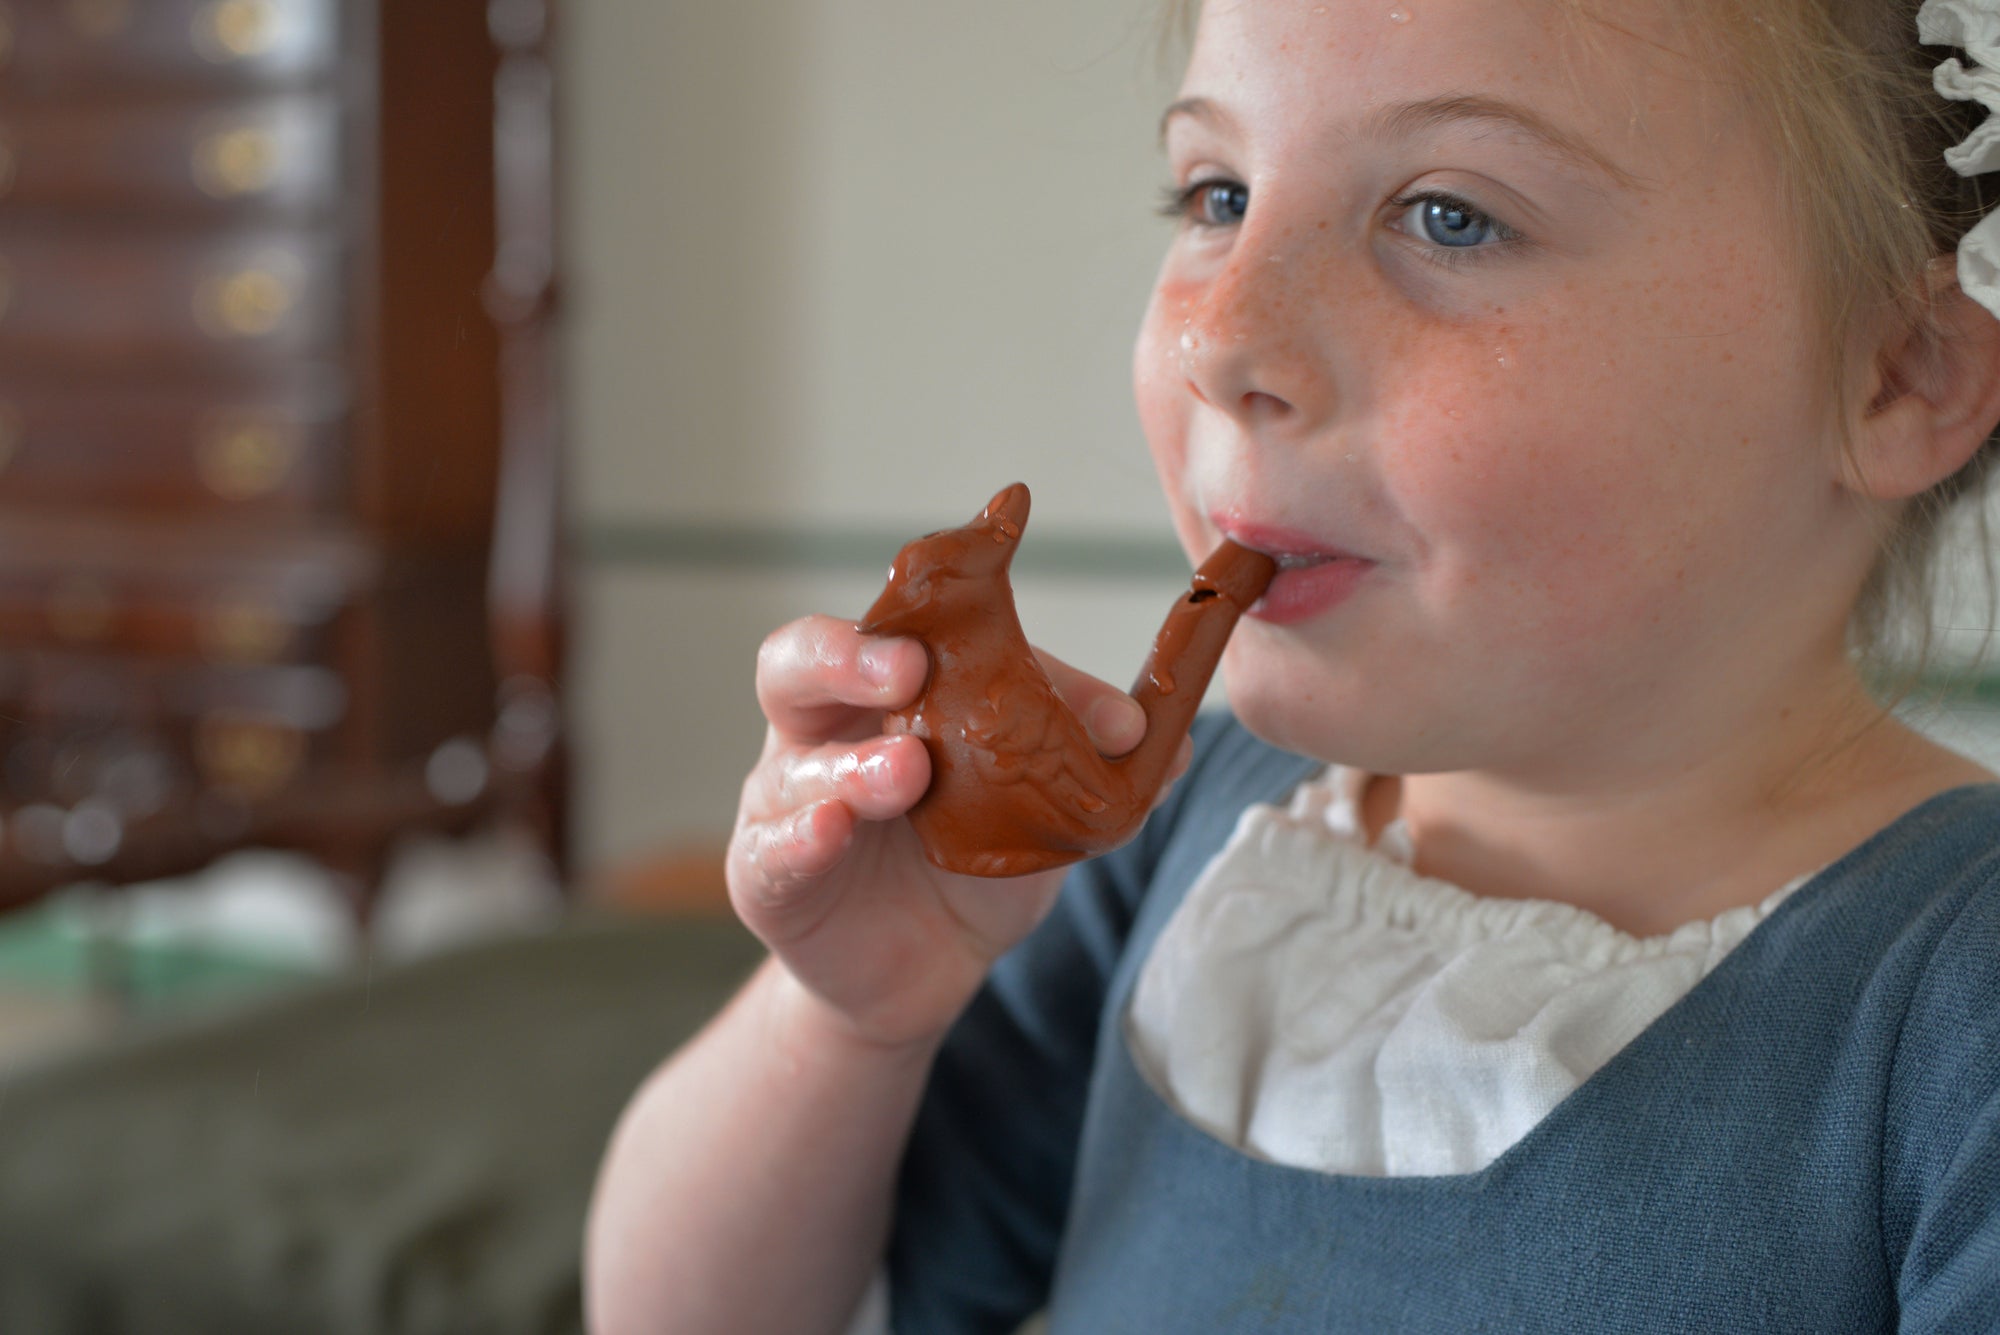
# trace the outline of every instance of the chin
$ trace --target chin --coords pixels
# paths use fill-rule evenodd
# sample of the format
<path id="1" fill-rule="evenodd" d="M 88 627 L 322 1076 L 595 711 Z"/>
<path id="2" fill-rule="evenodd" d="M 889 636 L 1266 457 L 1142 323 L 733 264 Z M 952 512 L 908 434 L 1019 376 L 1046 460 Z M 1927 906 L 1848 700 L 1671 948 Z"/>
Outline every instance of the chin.
<path id="1" fill-rule="evenodd" d="M 1324 688 L 1312 672 L 1298 670 L 1305 665 L 1286 663 L 1266 647 L 1246 645 L 1243 631 L 1256 629 L 1244 625 L 1225 653 L 1222 669 L 1230 711 L 1255 737 L 1283 750 L 1333 763 L 1339 762 L 1337 739 L 1326 734 L 1340 731 L 1329 713 Z"/>
<path id="2" fill-rule="evenodd" d="M 1405 774 L 1459 768 L 1458 748 L 1445 745 L 1449 734 L 1416 725 L 1413 720 L 1436 715 L 1407 696 L 1391 695 L 1307 652 L 1302 645 L 1263 642 L 1254 634 L 1231 641 L 1222 664 L 1230 710 L 1250 733 L 1269 744 L 1305 757 L 1375 773 Z"/>
<path id="3" fill-rule="evenodd" d="M 1229 693 L 1231 709 L 1237 720 L 1253 735 L 1270 745 L 1289 752 L 1333 763 L 1332 758 L 1321 753 L 1321 749 L 1312 744 L 1314 740 L 1284 704 L 1264 696 L 1242 694 L 1231 688 Z"/>

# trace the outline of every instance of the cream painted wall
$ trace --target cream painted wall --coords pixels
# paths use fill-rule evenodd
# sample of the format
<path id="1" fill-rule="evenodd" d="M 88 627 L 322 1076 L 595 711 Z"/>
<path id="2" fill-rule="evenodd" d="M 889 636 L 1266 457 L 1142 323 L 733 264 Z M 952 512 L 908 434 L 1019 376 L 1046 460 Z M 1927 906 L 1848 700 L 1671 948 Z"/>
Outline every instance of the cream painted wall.
<path id="1" fill-rule="evenodd" d="M 727 4 L 594 0 L 567 9 L 564 39 L 572 405 L 579 505 L 590 515 L 820 517 L 904 522 L 911 514 L 963 509 L 968 492 L 1020 476 L 1037 485 L 1039 522 L 1152 531 L 1163 519 L 1129 403 L 1128 350 L 1167 226 L 1150 214 L 1161 171 L 1152 127 L 1169 91 L 1155 56 L 1152 0 L 1034 0 L 948 5 L 929 0 L 769 0 Z"/>
<path id="2" fill-rule="evenodd" d="M 1153 125 L 1171 90 L 1157 53 L 1156 0 L 1025 0 L 952 6 L 931 0 L 586 0 L 563 11 L 567 378 L 574 516 L 580 532 L 605 521 L 805 523 L 907 535 L 968 517 L 996 486 L 1020 478 L 1036 489 L 1031 542 L 1051 534 L 1167 537 L 1166 521 L 1129 401 L 1129 346 L 1168 227 L 1151 213 L 1162 174 Z M 756 645 L 770 627 L 810 609 L 856 615 L 872 596 L 873 574 L 584 566 L 571 691 L 578 712 L 580 848 L 585 866 L 727 829 L 741 778 L 762 737 L 749 677 Z M 1023 581 L 1019 599 L 1031 630 L 1047 647 L 1118 682 L 1128 680 L 1175 583 L 1141 579 Z"/>

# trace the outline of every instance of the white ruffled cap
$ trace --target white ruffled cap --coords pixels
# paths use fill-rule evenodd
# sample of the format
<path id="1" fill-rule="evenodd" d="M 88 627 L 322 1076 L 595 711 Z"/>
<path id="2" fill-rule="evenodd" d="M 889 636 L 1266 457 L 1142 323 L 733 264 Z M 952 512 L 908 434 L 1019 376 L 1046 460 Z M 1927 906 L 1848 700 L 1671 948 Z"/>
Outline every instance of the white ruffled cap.
<path id="1" fill-rule="evenodd" d="M 1962 48 L 1982 65 L 2000 69 L 2000 10 L 1989 0 L 1926 0 L 1918 12 L 1919 36 L 1922 44 Z"/>
<path id="2" fill-rule="evenodd" d="M 2000 110 L 2000 73 L 1975 67 L 1968 68 L 1952 57 L 1938 67 L 1934 75 L 1934 84 L 1940 95 L 1955 101 L 1978 101 L 1991 112 Z M 1965 141 L 1945 152 L 1946 161 L 1961 176 L 1971 176 L 2000 170 L 2000 119 L 1990 116 Z"/>
<path id="3" fill-rule="evenodd" d="M 1962 239 L 1958 252 L 1957 269 L 1959 284 L 1963 292 L 2000 317 L 2000 212 L 1987 216 Z"/>
<path id="4" fill-rule="evenodd" d="M 1955 101 L 1977 101 L 1991 113 L 2000 113 L 2000 0 L 1926 0 L 1918 14 L 1919 37 L 1923 44 L 1961 48 L 1976 64 L 1969 66 L 1954 57 L 1938 65 L 1933 78 L 1938 94 Z M 1962 238 L 1958 250 L 1957 271 L 1961 289 L 1985 308 L 2000 317 L 2000 215 L 1989 215 Z M 1946 162 L 1960 175 L 1969 177 L 2000 170 L 2000 116 L 1992 114 L 1961 143 L 1945 152 Z"/>

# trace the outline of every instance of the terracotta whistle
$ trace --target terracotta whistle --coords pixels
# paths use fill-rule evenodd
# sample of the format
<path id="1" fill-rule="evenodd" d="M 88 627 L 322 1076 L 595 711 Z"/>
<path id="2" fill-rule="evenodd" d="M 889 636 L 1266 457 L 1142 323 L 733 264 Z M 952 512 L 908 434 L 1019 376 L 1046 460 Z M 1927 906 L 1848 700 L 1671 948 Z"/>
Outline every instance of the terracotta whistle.
<path id="1" fill-rule="evenodd" d="M 1014 876 L 1066 864 L 1112 849 L 1134 835 L 1154 804 L 1239 616 L 1260 597 L 1277 569 L 1272 558 L 1225 541 L 1194 575 L 1189 591 L 1171 609 L 1131 692 L 1146 713 L 1148 729 L 1137 750 L 1113 760 L 1099 754 L 1033 654 L 1018 621 L 1007 573 L 1028 517 L 1029 491 L 1019 483 L 1002 490 L 969 526 L 930 534 L 906 545 L 893 561 L 886 590 L 858 624 L 861 633 L 917 637 L 928 649 L 932 669 L 915 703 L 888 716 L 887 729 L 923 737 L 932 761 L 932 785 L 909 814 L 932 863 L 949 871 L 988 877 Z"/>

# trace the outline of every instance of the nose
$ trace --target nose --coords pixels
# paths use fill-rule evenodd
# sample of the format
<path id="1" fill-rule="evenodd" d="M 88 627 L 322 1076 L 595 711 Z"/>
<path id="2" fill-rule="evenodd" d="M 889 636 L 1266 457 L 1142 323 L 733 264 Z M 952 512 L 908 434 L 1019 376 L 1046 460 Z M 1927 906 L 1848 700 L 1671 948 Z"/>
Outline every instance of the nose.
<path id="1" fill-rule="evenodd" d="M 1318 290 L 1321 280 L 1302 256 L 1263 241 L 1247 229 L 1222 267 L 1212 275 L 1186 313 L 1175 350 L 1179 372 L 1198 397 L 1217 410 L 1246 422 L 1303 424 L 1321 418 L 1335 403 L 1332 337 L 1335 315 L 1333 294 Z"/>

